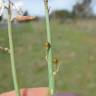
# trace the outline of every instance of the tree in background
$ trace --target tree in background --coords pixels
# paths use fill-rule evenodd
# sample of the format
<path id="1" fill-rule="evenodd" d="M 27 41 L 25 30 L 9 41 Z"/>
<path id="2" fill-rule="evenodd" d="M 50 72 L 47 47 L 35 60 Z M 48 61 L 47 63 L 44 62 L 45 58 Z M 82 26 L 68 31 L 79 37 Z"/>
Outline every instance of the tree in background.
<path id="1" fill-rule="evenodd" d="M 50 15 L 50 18 L 54 17 L 52 18 L 62 19 L 73 18 L 73 13 L 68 11 L 69 10 L 55 10 L 57 11 L 53 11 Z"/>
<path id="2" fill-rule="evenodd" d="M 23 16 L 29 16 L 28 10 L 27 12 L 26 10 L 23 14 Z"/>
<path id="3" fill-rule="evenodd" d="M 82 0 L 82 2 L 80 4 L 79 2 L 73 7 L 73 11 L 74 15 L 76 15 L 80 17 L 89 17 L 93 15 L 92 9 L 90 5 L 91 5 L 92 1 L 93 0 Z"/>

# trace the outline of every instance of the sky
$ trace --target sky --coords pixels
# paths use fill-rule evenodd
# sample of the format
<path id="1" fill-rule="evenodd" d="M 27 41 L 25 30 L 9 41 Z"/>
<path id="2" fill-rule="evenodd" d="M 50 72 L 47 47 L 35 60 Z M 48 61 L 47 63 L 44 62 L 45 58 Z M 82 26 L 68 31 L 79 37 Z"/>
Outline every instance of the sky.
<path id="1" fill-rule="evenodd" d="M 23 7 L 24 5 L 24 10 L 28 10 L 30 15 L 32 15 L 35 16 L 33 15 L 38 16 L 36 15 L 43 16 L 44 14 L 44 5 L 43 1 L 45 0 L 23 0 L 24 2 Z M 49 0 L 50 13 L 51 12 L 55 10 L 66 9 L 70 11 L 72 10 L 72 5 L 73 7 L 74 3 L 75 5 L 78 0 Z M 92 3 L 92 7 L 94 11 L 95 14 L 96 12 L 96 0 L 92 0 L 95 2 Z"/>
<path id="2" fill-rule="evenodd" d="M 23 9 L 28 10 L 30 14 L 32 14 L 32 15 L 40 15 L 41 16 L 44 15 L 44 3 L 43 2 L 44 0 L 24 0 L 24 6 L 26 7 Z M 56 10 L 56 9 L 60 10 L 60 9 L 66 9 L 70 11 L 72 10 L 72 6 L 76 3 L 76 0 L 69 0 L 69 1 L 68 0 L 49 0 L 49 7 L 50 7 L 50 11 L 52 12 L 53 10 Z M 70 2 L 69 2 L 70 1 Z"/>
<path id="3" fill-rule="evenodd" d="M 45 15 L 44 10 L 44 0 L 11 0 L 14 1 L 16 5 L 15 4 L 16 9 L 20 10 L 19 9 L 20 5 L 21 7 L 21 9 L 22 7 L 24 11 L 28 11 L 29 15 L 32 16 L 44 16 Z M 50 0 L 49 1 L 49 3 L 50 13 L 55 10 L 60 10 L 64 9 L 65 10 L 72 11 L 73 6 L 78 2 L 76 1 L 80 1 L 79 2 L 83 0 Z M 96 0 L 93 0 L 93 3 L 91 5 L 93 9 L 93 11 L 96 15 Z M 13 12 L 13 18 L 16 14 L 17 16 L 17 14 Z M 4 16 L 6 19 L 6 14 Z M 9 0 L 4 0 L 7 1 Z"/>

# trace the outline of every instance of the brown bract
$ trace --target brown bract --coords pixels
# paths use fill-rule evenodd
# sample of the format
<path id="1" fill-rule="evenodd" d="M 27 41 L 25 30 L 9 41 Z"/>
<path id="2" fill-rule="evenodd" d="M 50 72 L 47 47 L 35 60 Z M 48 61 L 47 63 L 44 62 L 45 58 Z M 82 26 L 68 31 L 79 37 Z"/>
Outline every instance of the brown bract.
<path id="1" fill-rule="evenodd" d="M 59 60 L 56 58 L 53 59 L 53 64 L 59 64 Z"/>
<path id="2" fill-rule="evenodd" d="M 44 48 L 49 49 L 50 47 L 50 43 L 49 42 L 45 42 L 44 47 Z"/>

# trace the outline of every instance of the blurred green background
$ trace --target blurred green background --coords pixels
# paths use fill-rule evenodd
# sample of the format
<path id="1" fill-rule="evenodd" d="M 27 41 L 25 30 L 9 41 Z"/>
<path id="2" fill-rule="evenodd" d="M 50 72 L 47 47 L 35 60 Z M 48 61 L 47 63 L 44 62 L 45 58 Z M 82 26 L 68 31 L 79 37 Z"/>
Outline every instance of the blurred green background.
<path id="1" fill-rule="evenodd" d="M 60 70 L 56 77 L 56 90 L 59 91 L 70 91 L 79 93 L 82 96 L 96 96 L 96 20 L 94 19 L 80 19 L 72 21 L 70 20 L 62 23 L 61 21 L 55 19 L 51 20 L 52 35 L 53 51 L 53 57 L 55 57 L 59 58 L 61 65 Z M 47 63 L 45 59 L 46 51 L 44 48 L 44 44 L 46 41 L 46 34 L 45 23 L 42 19 L 42 21 L 18 24 L 13 24 L 12 27 L 13 32 L 13 36 L 15 51 L 15 58 L 18 77 L 20 88 L 31 87 L 49 86 L 48 85 L 48 80 Z M 13 90 L 13 84 L 11 70 L 10 58 L 8 53 L 0 51 L 0 93 L 8 91 Z M 0 46 L 5 47 L 9 47 L 8 42 L 8 38 L 7 27 L 0 27 Z"/>

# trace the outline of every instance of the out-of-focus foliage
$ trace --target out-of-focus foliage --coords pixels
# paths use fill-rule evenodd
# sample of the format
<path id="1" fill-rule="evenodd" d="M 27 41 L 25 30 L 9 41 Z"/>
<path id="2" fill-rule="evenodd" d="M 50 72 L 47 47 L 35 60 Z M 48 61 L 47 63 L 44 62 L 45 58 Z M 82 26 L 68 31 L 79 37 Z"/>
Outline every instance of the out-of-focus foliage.
<path id="1" fill-rule="evenodd" d="M 56 10 L 51 13 L 50 17 L 56 17 L 54 18 L 64 19 L 71 18 L 72 19 L 79 18 L 83 17 L 81 18 L 90 18 L 88 17 L 92 18 L 96 16 L 93 14 L 92 5 L 94 0 L 81 0 L 83 1 L 78 0 L 78 2 L 73 6 L 73 10 L 72 11 L 64 10 Z"/>
<path id="2" fill-rule="evenodd" d="M 27 12 L 26 10 L 23 14 L 23 16 L 29 16 L 28 10 Z"/>
<path id="3" fill-rule="evenodd" d="M 75 16 L 76 15 L 72 12 L 70 12 L 66 10 L 57 10 L 55 11 L 51 14 L 50 15 L 51 18 L 64 19 L 70 18 L 74 18 Z"/>
<path id="4" fill-rule="evenodd" d="M 82 0 L 82 2 L 79 2 L 79 0 L 76 4 L 75 6 L 74 4 L 73 11 L 74 15 L 76 15 L 80 17 L 84 17 L 82 18 L 86 17 L 90 17 L 94 15 L 93 14 L 91 6 L 92 0 Z"/>

